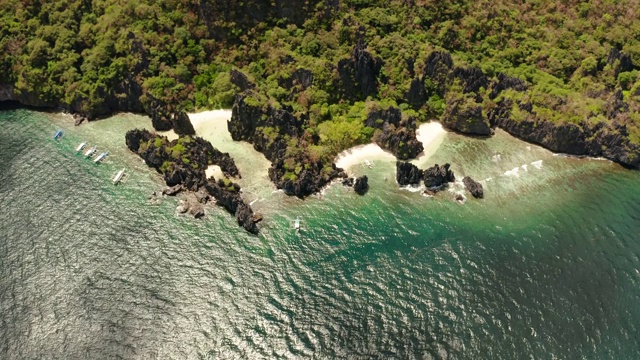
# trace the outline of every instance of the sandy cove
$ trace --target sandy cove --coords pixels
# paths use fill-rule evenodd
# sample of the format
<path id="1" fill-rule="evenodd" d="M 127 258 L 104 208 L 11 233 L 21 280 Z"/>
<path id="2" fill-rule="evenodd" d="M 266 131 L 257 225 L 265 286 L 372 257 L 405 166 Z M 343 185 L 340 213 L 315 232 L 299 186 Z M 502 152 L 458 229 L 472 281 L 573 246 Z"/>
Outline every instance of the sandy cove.
<path id="1" fill-rule="evenodd" d="M 372 144 L 360 145 L 346 150 L 340 153 L 334 160 L 336 166 L 348 170 L 357 165 L 365 166 L 366 161 L 372 162 L 378 160 L 389 162 L 395 162 L 396 158 L 393 154 L 384 150 L 376 144 Z M 420 154 L 418 158 L 412 161 L 418 164 L 425 162 L 430 157 L 434 154 L 444 139 L 446 132 L 440 123 L 432 122 L 423 124 L 417 129 L 416 134 L 417 139 L 424 145 L 424 151 Z"/>

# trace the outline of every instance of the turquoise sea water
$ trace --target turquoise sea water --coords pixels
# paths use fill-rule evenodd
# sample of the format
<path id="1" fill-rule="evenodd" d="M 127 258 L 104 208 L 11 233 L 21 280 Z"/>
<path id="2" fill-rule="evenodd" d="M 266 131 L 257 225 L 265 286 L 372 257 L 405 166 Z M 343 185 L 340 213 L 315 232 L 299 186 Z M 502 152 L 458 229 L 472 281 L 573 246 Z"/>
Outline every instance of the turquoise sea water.
<path id="1" fill-rule="evenodd" d="M 433 198 L 422 197 L 419 192 L 396 188 L 393 162 L 374 161 L 373 170 L 359 165 L 352 172 L 370 175 L 371 191 L 363 198 L 336 184 L 325 190 L 323 198 L 293 199 L 276 192 L 269 184 L 255 185 L 247 178 L 249 200 L 258 199 L 253 208 L 265 215 L 261 236 L 253 236 L 240 229 L 230 215 L 215 207 L 207 208 L 207 217 L 197 220 L 176 214 L 177 198 L 150 203 L 147 196 L 162 186 L 160 177 L 124 148 L 125 130 L 150 123 L 146 118 L 126 114 L 75 128 L 67 116 L 15 110 L 0 112 L 0 294 L 0 358 L 88 359 L 109 358 L 142 359 L 272 359 L 276 358 L 361 359 L 640 359 L 640 210 L 640 172 L 626 170 L 607 161 L 561 157 L 500 132 L 488 141 L 449 134 L 428 163 L 450 162 L 459 178 L 466 174 L 485 181 L 486 198 L 459 204 L 453 200 L 457 185 Z M 96 165 L 73 150 L 83 140 L 111 152 L 108 163 Z M 114 187 L 110 177 L 124 166 L 130 175 L 124 184 Z M 297 235 L 289 227 L 290 219 L 303 217 L 306 229 Z M 58 127 L 66 131 L 59 143 L 51 139 Z"/>

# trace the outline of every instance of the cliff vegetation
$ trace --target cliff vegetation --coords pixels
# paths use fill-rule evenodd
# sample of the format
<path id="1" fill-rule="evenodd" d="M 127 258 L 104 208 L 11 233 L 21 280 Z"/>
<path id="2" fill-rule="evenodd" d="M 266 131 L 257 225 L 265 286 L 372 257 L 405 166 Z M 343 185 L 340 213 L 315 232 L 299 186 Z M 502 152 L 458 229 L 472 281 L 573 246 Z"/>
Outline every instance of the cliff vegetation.
<path id="1" fill-rule="evenodd" d="M 640 19 L 636 1 L 513 1 L 359 0 L 253 1 L 249 2 L 165 0 L 26 1 L 0 0 L 0 100 L 14 99 L 28 105 L 60 107 L 93 119 L 119 110 L 162 114 L 159 126 L 181 128 L 184 135 L 193 131 L 182 121 L 181 112 L 202 108 L 235 107 L 230 127 L 235 138 L 250 141 L 273 161 L 272 178 L 277 185 L 303 197 L 340 172 L 331 166 L 334 154 L 352 145 L 374 141 L 404 160 L 415 157 L 422 149 L 414 134 L 418 123 L 435 118 L 452 130 L 489 137 L 496 126 L 524 139 L 563 152 L 603 156 L 635 168 L 640 164 Z M 323 179 L 310 186 L 305 178 Z M 171 108 L 168 115 L 157 109 Z"/>

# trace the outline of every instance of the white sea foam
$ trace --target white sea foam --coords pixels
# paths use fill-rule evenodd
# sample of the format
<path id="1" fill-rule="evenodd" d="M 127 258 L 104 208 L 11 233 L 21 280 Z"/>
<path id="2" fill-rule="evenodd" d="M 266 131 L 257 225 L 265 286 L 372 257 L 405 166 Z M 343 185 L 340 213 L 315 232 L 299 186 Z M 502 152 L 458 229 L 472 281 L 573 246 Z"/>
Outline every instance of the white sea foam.
<path id="1" fill-rule="evenodd" d="M 505 172 L 503 175 L 509 177 L 519 177 L 519 171 L 520 167 L 516 167 L 512 169 Z"/>
<path id="2" fill-rule="evenodd" d="M 538 169 L 541 169 L 542 167 L 543 160 L 537 160 L 539 161 L 535 161 L 530 164 Z"/>
<path id="3" fill-rule="evenodd" d="M 501 155 L 499 154 L 495 154 L 497 155 L 492 156 L 491 160 L 496 163 L 501 161 Z"/>
<path id="4" fill-rule="evenodd" d="M 528 171 L 528 165 L 525 164 L 520 167 L 525 171 Z"/>

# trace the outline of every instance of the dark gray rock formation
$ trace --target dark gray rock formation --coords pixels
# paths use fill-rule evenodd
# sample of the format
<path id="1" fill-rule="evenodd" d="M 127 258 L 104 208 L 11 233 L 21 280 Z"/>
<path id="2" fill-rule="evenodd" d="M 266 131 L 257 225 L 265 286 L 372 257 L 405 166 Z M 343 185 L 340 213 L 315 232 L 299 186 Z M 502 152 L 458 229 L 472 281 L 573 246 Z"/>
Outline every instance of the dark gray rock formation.
<path id="1" fill-rule="evenodd" d="M 446 163 L 448 164 L 440 165 L 436 164 L 436 165 L 425 170 L 423 175 L 424 179 L 424 183 L 427 188 L 439 188 L 448 183 L 455 181 L 455 177 L 453 173 L 450 169 L 450 164 Z"/>
<path id="2" fill-rule="evenodd" d="M 478 135 L 491 135 L 493 132 L 488 119 L 483 112 L 482 104 L 478 104 L 471 97 L 453 97 L 447 101 L 446 108 L 441 120 L 444 127 L 456 131 L 467 134 Z"/>
<path id="3" fill-rule="evenodd" d="M 484 197 L 483 188 L 482 184 L 478 182 L 473 180 L 471 177 L 467 176 L 462 179 L 465 188 L 476 198 L 482 198 Z"/>
<path id="4" fill-rule="evenodd" d="M 396 180 L 400 186 L 419 184 L 422 180 L 424 176 L 424 171 L 419 169 L 418 167 L 408 162 L 396 161 Z"/>
<path id="5" fill-rule="evenodd" d="M 354 186 L 354 190 L 357 194 L 362 195 L 363 195 L 367 192 L 369 188 L 368 182 L 368 178 L 366 175 L 359 177 L 355 180 Z"/>

